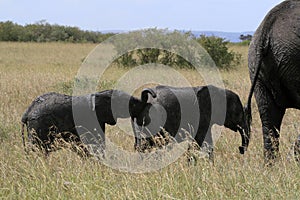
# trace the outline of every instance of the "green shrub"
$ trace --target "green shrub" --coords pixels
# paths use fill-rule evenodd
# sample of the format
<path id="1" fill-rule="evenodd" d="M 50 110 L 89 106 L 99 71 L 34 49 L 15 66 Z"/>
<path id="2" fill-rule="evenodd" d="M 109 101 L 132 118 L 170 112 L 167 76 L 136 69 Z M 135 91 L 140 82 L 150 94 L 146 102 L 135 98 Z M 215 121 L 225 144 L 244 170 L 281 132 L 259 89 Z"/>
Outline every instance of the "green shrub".
<path id="1" fill-rule="evenodd" d="M 201 35 L 197 40 L 201 46 L 205 49 L 214 61 L 217 67 L 221 69 L 228 69 L 240 64 L 241 60 L 241 55 L 236 53 L 232 51 L 229 51 L 227 46 L 229 42 L 222 38 L 214 36 L 209 36 Z"/>
<path id="2" fill-rule="evenodd" d="M 136 60 L 133 56 L 135 52 L 136 51 L 132 51 L 128 52 L 124 54 L 118 58 L 117 58 L 115 62 L 118 66 L 127 68 L 134 67 L 138 65 Z"/>
<path id="3" fill-rule="evenodd" d="M 215 63 L 218 68 L 223 69 L 230 69 L 241 63 L 241 55 L 229 50 L 227 46 L 229 42 L 222 38 L 217 37 L 213 36 L 209 37 L 202 35 L 198 38 L 193 37 L 190 33 L 183 33 L 176 31 L 171 32 L 167 30 L 150 29 L 137 32 L 132 32 L 129 38 L 124 37 L 119 40 L 115 41 L 115 45 L 121 53 L 124 49 L 122 48 L 132 45 L 138 41 L 143 40 L 147 40 L 147 36 L 150 44 L 152 43 L 151 38 L 155 37 L 158 38 L 165 35 L 172 36 L 167 38 L 166 40 L 158 41 L 161 46 L 161 49 L 150 48 L 138 49 L 128 52 L 117 59 L 117 64 L 121 67 L 134 67 L 138 65 L 143 65 L 149 63 L 157 63 L 179 68 L 185 68 L 189 69 L 194 67 L 189 62 L 195 59 L 194 51 L 193 47 L 186 44 L 178 44 L 179 40 L 175 39 L 183 35 L 188 39 L 186 40 L 195 39 L 205 49 Z M 187 57 L 189 61 L 179 55 L 169 51 L 163 49 L 178 49 L 175 45 L 187 48 L 178 48 L 180 50 L 184 49 L 185 52 L 180 52 Z M 203 62 L 209 62 L 210 58 L 203 57 Z M 134 45 L 138 47 L 138 44 Z"/>

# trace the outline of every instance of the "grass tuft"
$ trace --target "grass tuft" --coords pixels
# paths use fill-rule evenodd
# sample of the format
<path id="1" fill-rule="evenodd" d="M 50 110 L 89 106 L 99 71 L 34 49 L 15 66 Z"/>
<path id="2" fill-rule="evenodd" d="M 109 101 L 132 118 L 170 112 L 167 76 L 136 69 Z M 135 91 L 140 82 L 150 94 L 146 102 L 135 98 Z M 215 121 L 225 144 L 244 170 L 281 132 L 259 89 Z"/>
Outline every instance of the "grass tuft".
<path id="1" fill-rule="evenodd" d="M 240 155 L 238 149 L 241 143 L 239 134 L 223 128 L 220 138 L 215 144 L 214 155 L 215 162 L 211 163 L 206 159 L 198 158 L 194 164 L 188 164 L 187 159 L 190 155 L 183 155 L 177 160 L 163 169 L 153 172 L 137 174 L 127 173 L 108 167 L 93 159 L 83 158 L 69 148 L 65 148 L 51 153 L 46 157 L 34 152 L 26 154 L 23 148 L 20 129 L 20 119 L 27 106 L 38 96 L 46 92 L 53 91 L 70 94 L 74 78 L 80 66 L 82 58 L 86 57 L 95 46 L 94 44 L 39 43 L 2 43 L 0 45 L 0 86 L 1 90 L 0 105 L 0 198 L 15 199 L 300 199 L 300 186 L 299 182 L 300 174 L 299 166 L 291 159 L 287 159 L 291 150 L 291 146 L 299 132 L 299 111 L 292 109 L 287 111 L 282 125 L 280 141 L 280 160 L 272 167 L 265 167 L 263 163 L 263 146 L 260 121 L 255 100 L 252 105 L 253 118 L 252 131 L 252 139 L 246 155 Z M 247 66 L 247 46 L 231 45 L 230 49 L 242 54 L 240 66 L 233 70 L 221 71 L 226 87 L 238 93 L 243 103 L 245 104 L 250 86 L 249 76 Z M 133 151 L 134 140 L 132 134 L 117 127 L 107 126 L 107 138 L 123 149 Z M 99 91 L 113 87 L 126 70 L 115 67 L 111 67 L 100 81 Z M 203 81 L 196 72 L 191 70 L 177 69 L 180 73 L 186 77 L 192 85 L 203 85 Z M 192 155 L 196 154 L 195 150 Z"/>

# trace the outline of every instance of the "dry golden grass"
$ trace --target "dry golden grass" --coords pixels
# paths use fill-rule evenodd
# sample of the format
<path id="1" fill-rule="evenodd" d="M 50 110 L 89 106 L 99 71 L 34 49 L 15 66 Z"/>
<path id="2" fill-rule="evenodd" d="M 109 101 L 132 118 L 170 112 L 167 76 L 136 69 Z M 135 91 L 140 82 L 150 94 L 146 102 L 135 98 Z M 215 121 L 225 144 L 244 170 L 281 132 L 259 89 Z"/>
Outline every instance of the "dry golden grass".
<path id="1" fill-rule="evenodd" d="M 33 153 L 25 155 L 22 145 L 20 131 L 20 119 L 25 109 L 34 98 L 43 93 L 54 90 L 59 90 L 57 85 L 73 79 L 82 61 L 95 46 L 94 44 L 34 43 L 0 43 L 0 148 L 0 198 L 9 199 L 296 199 L 300 198 L 299 187 L 300 170 L 293 160 L 287 160 L 287 156 L 290 150 L 291 144 L 299 133 L 299 110 L 288 110 L 283 122 L 280 141 L 281 160 L 274 166 L 270 168 L 263 166 L 261 125 L 255 102 L 253 100 L 253 130 L 252 139 L 248 150 L 245 155 L 240 155 L 237 150 L 240 143 L 240 135 L 225 128 L 215 147 L 215 161 L 214 165 L 205 159 L 199 159 L 194 165 L 188 165 L 184 156 L 168 166 L 155 172 L 140 174 L 127 173 L 112 169 L 92 159 L 83 159 L 67 149 L 54 152 L 47 158 Z M 247 46 L 231 46 L 230 48 L 241 53 L 243 57 L 242 65 L 234 70 L 221 72 L 226 87 L 238 93 L 245 104 L 250 86 L 247 66 Z M 107 136 L 118 145 L 128 150 L 133 150 L 133 138 L 115 127 L 108 127 Z M 190 70 L 182 70 L 179 72 L 187 76 L 193 85 L 203 84 L 195 72 Z M 107 80 L 114 80 L 126 71 L 122 69 L 112 68 L 111 73 L 107 73 Z"/>

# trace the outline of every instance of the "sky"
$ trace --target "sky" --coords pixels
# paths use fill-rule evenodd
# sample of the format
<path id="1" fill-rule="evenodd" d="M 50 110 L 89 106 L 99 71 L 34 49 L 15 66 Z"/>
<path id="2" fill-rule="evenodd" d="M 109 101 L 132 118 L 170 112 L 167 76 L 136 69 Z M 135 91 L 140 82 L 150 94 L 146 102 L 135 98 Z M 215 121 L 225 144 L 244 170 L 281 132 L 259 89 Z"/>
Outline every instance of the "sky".
<path id="1" fill-rule="evenodd" d="M 0 0 L 0 21 L 5 21 L 9 20 L 22 25 L 34 23 L 44 20 L 51 24 L 55 24 L 78 27 L 84 30 L 98 31 L 117 30 L 135 30 L 145 28 L 163 28 L 193 31 L 217 31 L 234 32 L 255 31 L 262 20 L 269 10 L 283 0 L 185 0 Z"/>

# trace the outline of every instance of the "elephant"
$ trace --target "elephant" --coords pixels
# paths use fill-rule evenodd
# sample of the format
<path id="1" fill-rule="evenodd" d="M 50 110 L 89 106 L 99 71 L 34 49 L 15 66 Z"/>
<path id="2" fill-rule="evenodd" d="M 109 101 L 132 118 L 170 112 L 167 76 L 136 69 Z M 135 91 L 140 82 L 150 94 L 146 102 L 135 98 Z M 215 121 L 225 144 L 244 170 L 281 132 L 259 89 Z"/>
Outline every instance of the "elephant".
<path id="1" fill-rule="evenodd" d="M 246 124 L 243 106 L 238 95 L 230 90 L 218 88 L 212 85 L 193 87 L 175 87 L 159 85 L 153 88 L 145 88 L 142 92 L 142 96 L 151 95 L 147 102 L 149 103 L 137 118 L 133 125 L 135 136 L 135 149 L 142 152 L 148 147 L 142 145 L 143 140 L 148 140 L 148 145 L 153 146 L 153 137 L 158 133 L 164 137 L 164 133 L 166 132 L 176 139 L 177 142 L 182 142 L 186 130 L 193 137 L 199 146 L 203 148 L 209 154 L 209 158 L 213 160 L 213 145 L 211 129 L 214 124 L 222 125 L 236 132 L 239 131 L 242 139 L 242 146 L 238 147 L 242 155 L 247 149 L 250 137 Z M 151 96 L 154 92 L 155 96 Z"/>
<path id="2" fill-rule="evenodd" d="M 257 29 L 249 46 L 248 59 L 248 65 L 251 83 L 251 87 L 245 109 L 247 124 L 249 129 L 252 122 L 251 103 L 251 99 L 254 93 L 262 125 L 264 148 L 264 160 L 267 165 L 274 163 L 279 157 L 279 144 L 280 130 L 283 117 L 287 108 L 291 108 L 300 109 L 300 1 L 294 0 L 287 0 L 274 7 L 265 17 Z"/>
<path id="3" fill-rule="evenodd" d="M 93 144 L 98 144 L 97 148 L 103 153 L 105 148 L 105 124 L 114 125 L 116 124 L 117 118 L 135 118 L 147 105 L 147 93 L 144 94 L 141 99 L 134 97 L 122 91 L 116 90 L 105 90 L 105 91 L 79 96 L 71 96 L 54 92 L 44 94 L 36 98 L 27 109 L 24 113 L 21 120 L 22 124 L 22 132 L 23 144 L 25 148 L 24 128 L 27 127 L 28 138 L 31 143 L 44 151 L 46 155 L 55 149 L 53 144 L 56 138 L 62 138 L 66 143 L 74 142 L 76 147 L 80 146 L 79 151 L 85 155 L 89 155 L 88 149 L 83 145 L 82 140 L 86 140 L 88 142 L 95 140 Z M 155 95 L 154 93 L 150 95 Z"/>

